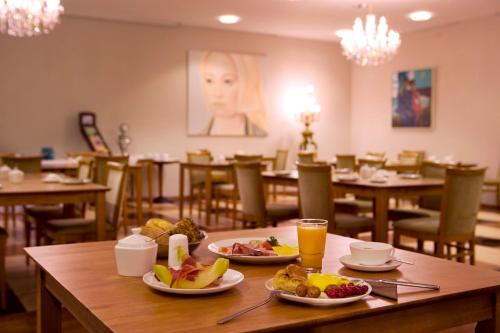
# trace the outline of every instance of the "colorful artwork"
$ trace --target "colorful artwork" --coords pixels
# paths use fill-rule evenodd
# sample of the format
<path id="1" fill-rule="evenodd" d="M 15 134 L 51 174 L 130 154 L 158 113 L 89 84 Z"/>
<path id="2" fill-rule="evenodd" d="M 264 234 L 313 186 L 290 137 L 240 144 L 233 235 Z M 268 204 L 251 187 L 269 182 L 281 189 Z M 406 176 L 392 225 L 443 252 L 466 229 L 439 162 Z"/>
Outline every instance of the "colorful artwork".
<path id="1" fill-rule="evenodd" d="M 189 51 L 188 58 L 188 134 L 196 136 L 267 136 L 267 126 L 266 103 L 263 92 L 263 68 L 264 56 L 213 51 Z"/>
<path id="2" fill-rule="evenodd" d="M 393 80 L 392 109 L 392 127 L 431 127 L 432 115 L 433 81 L 433 69 L 418 69 L 420 70 L 404 71 L 394 73 Z"/>

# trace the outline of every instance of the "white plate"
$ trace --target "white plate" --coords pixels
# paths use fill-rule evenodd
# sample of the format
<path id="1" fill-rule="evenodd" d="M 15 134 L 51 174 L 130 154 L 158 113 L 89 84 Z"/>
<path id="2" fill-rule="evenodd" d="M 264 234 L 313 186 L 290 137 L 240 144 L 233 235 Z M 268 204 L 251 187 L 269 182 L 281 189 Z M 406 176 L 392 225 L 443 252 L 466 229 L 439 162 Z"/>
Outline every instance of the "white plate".
<path id="1" fill-rule="evenodd" d="M 252 240 L 264 241 L 268 238 L 260 237 L 251 237 L 247 238 L 240 238 L 228 239 L 215 242 L 208 244 L 208 250 L 222 257 L 239 262 L 248 263 L 281 263 L 290 261 L 295 260 L 299 257 L 299 254 L 286 256 L 241 256 L 237 255 L 233 256 L 229 254 L 219 252 L 218 249 L 221 247 L 229 247 L 236 243 L 248 243 Z M 279 244 L 291 246 L 298 246 L 297 240 L 286 239 L 282 238 L 278 238 Z"/>
<path id="2" fill-rule="evenodd" d="M 296 302 L 301 303 L 307 304 L 315 306 L 327 306 L 344 304 L 354 302 L 362 299 L 369 295 L 372 290 L 372 288 L 369 284 L 364 281 L 360 279 L 349 278 L 347 279 L 361 281 L 363 285 L 368 285 L 368 290 L 365 294 L 361 295 L 342 298 L 329 298 L 326 294 L 322 293 L 320 297 L 316 298 L 302 297 L 290 294 L 285 293 L 279 294 L 279 297 L 288 300 Z M 265 287 L 270 291 L 274 290 L 273 285 L 273 279 L 266 280 Z"/>
<path id="3" fill-rule="evenodd" d="M 67 185 L 76 185 L 87 184 L 91 183 L 91 180 L 89 179 L 82 179 L 70 178 L 66 178 L 62 180 L 61 179 L 61 183 Z"/>
<path id="4" fill-rule="evenodd" d="M 159 281 L 155 278 L 154 273 L 151 271 L 145 274 L 143 277 L 143 282 L 153 289 L 169 293 L 178 294 L 198 295 L 203 294 L 209 294 L 221 292 L 229 289 L 237 285 L 243 281 L 244 275 L 240 272 L 232 269 L 228 269 L 222 278 L 222 281 L 219 286 L 215 287 L 198 289 L 188 289 L 172 288 Z"/>
<path id="5" fill-rule="evenodd" d="M 277 176 L 287 176 L 291 174 L 291 171 L 289 170 L 277 170 L 272 172 Z"/>
<path id="6" fill-rule="evenodd" d="M 397 268 L 402 264 L 401 262 L 391 261 L 387 263 L 380 265 L 366 265 L 357 263 L 353 260 L 351 255 L 346 255 L 339 258 L 339 261 L 346 267 L 355 270 L 371 272 L 380 272 L 389 271 L 393 270 Z"/>
<path id="7" fill-rule="evenodd" d="M 373 178 L 369 180 L 371 181 L 369 182 L 376 183 L 387 183 L 388 179 L 386 178 Z"/>
<path id="8" fill-rule="evenodd" d="M 339 169 L 335 169 L 334 173 L 339 174 L 348 174 L 352 172 L 352 170 L 348 168 L 341 168 Z"/>

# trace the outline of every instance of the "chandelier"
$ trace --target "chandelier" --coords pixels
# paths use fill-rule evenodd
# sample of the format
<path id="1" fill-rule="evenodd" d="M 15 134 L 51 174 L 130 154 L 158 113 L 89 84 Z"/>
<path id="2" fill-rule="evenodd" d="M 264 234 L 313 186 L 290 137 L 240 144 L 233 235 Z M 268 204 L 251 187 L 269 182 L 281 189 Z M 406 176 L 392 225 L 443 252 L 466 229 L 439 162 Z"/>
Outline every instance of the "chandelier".
<path id="1" fill-rule="evenodd" d="M 389 29 L 386 18 L 382 16 L 379 20 L 378 25 L 376 23 L 376 16 L 372 14 L 366 15 L 366 23 L 364 27 L 361 18 L 356 18 L 352 30 L 349 30 L 341 35 L 341 45 L 343 49 L 343 53 L 349 60 L 353 60 L 357 64 L 362 66 L 371 65 L 379 65 L 390 59 L 397 51 L 401 43 L 400 37 L 399 33 Z"/>
<path id="2" fill-rule="evenodd" d="M 0 32 L 17 37 L 34 36 L 50 32 L 59 21 L 59 15 L 63 13 L 64 9 L 59 0 L 0 0 Z"/>

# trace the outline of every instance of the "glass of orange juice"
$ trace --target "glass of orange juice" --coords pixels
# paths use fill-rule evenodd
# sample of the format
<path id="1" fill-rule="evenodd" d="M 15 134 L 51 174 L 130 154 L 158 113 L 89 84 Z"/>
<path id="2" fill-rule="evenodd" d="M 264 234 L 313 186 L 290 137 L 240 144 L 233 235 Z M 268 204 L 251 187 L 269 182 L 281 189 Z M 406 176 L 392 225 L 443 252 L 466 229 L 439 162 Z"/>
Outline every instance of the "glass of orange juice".
<path id="1" fill-rule="evenodd" d="M 297 227 L 299 250 L 302 265 L 308 272 L 316 272 L 321 271 L 327 232 L 328 221 L 320 219 L 302 219 L 297 222 Z"/>

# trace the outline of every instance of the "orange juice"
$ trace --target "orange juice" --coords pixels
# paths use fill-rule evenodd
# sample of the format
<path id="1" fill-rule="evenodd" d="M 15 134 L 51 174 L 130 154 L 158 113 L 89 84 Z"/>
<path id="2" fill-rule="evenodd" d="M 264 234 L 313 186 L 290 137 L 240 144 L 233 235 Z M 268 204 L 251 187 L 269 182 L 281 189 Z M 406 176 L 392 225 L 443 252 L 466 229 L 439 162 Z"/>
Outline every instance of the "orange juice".
<path id="1" fill-rule="evenodd" d="M 317 270 L 321 269 L 326 239 L 327 227 L 327 223 L 299 222 L 297 227 L 299 248 L 300 255 L 303 267 Z M 306 220 L 309 221 L 323 221 L 321 220 Z"/>

